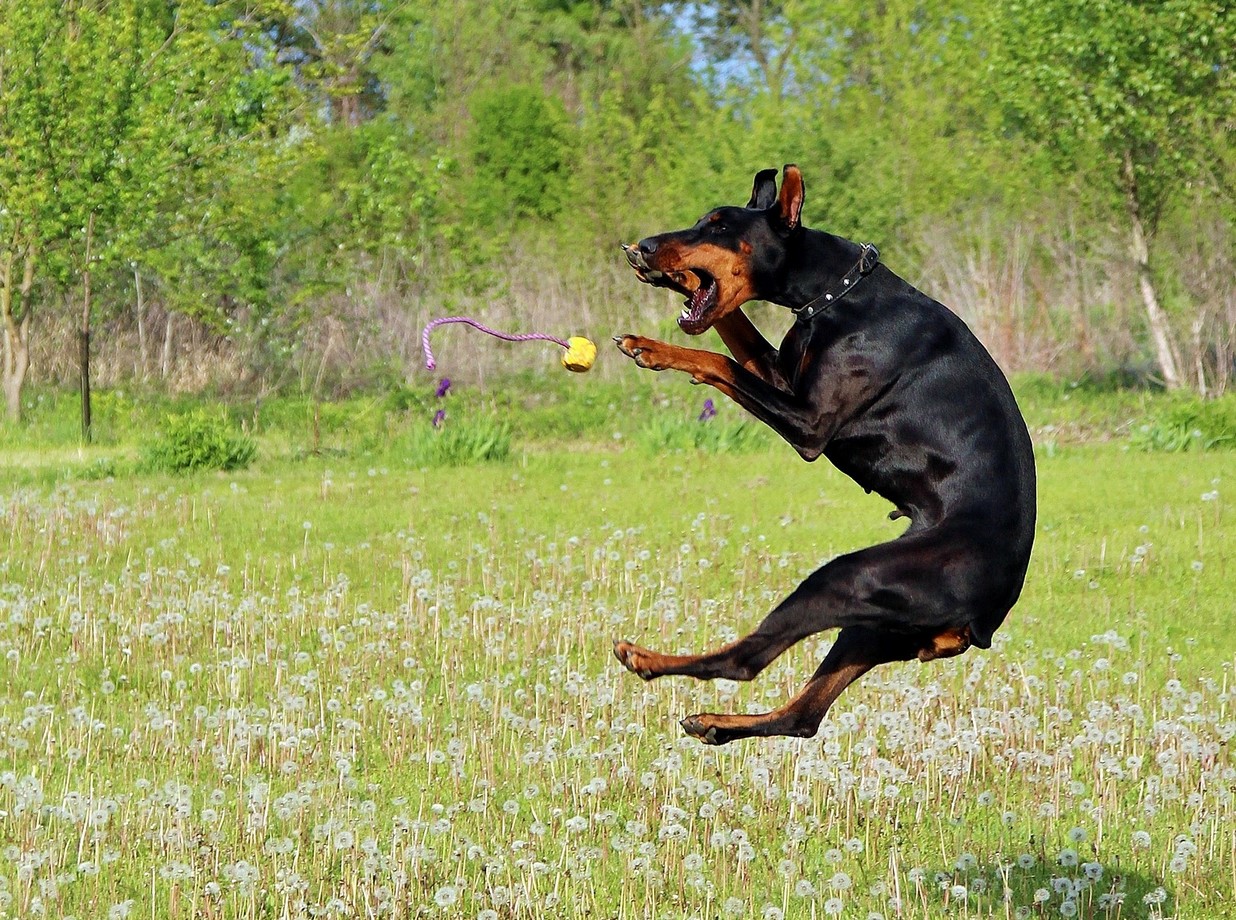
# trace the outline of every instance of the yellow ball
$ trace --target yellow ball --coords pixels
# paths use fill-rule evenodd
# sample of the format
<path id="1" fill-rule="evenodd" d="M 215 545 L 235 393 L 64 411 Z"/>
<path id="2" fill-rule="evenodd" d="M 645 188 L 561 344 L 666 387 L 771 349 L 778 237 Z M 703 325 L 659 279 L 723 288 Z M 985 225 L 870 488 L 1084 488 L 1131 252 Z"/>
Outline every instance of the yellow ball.
<path id="1" fill-rule="evenodd" d="M 592 367 L 597 355 L 597 346 L 587 338 L 575 336 L 568 339 L 568 348 L 562 356 L 561 361 L 564 367 L 573 372 L 582 373 L 587 371 Z"/>

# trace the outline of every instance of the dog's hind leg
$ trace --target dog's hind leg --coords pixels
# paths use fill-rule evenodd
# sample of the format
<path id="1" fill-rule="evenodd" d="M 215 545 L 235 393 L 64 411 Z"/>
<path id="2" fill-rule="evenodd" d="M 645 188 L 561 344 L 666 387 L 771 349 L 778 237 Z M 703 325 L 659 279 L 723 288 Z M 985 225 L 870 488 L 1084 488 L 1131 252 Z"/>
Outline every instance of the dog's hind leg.
<path id="1" fill-rule="evenodd" d="M 744 681 L 751 680 L 784 651 L 807 636 L 842 625 L 832 614 L 842 609 L 851 599 L 852 592 L 840 588 L 840 579 L 833 576 L 841 570 L 835 563 L 830 563 L 811 577 L 766 617 L 756 629 L 744 637 L 708 653 L 692 655 L 672 655 L 659 653 L 624 641 L 614 642 L 614 654 L 627 669 L 647 680 L 662 676 L 677 675 L 706 680 L 721 678 Z"/>
<path id="2" fill-rule="evenodd" d="M 814 735 L 829 708 L 846 687 L 877 665 L 918 657 L 922 639 L 918 637 L 886 633 L 861 627 L 851 627 L 841 630 L 833 646 L 816 672 L 800 693 L 786 705 L 772 712 L 756 715 L 700 714 L 687 717 L 680 722 L 687 733 L 708 744 L 722 744 L 745 737 L 764 736 L 810 737 Z"/>
<path id="3" fill-rule="evenodd" d="M 752 679 L 780 654 L 803 637 L 795 634 L 768 635 L 758 631 L 712 652 L 696 655 L 672 655 L 659 653 L 624 641 L 614 642 L 614 654 L 626 669 L 647 680 L 668 675 L 688 676 L 703 680 L 726 679 L 746 681 Z"/>
<path id="4" fill-rule="evenodd" d="M 946 632 L 964 630 L 970 602 L 956 592 L 953 580 L 941 574 L 947 568 L 959 568 L 957 560 L 965 555 L 952 543 L 923 534 L 916 537 L 904 538 L 839 557 L 811 575 L 749 634 L 712 652 L 696 655 L 664 655 L 627 642 L 615 642 L 614 653 L 627 669 L 646 679 L 675 674 L 705 679 L 751 680 L 788 648 L 804 638 L 832 628 L 863 627 L 879 634 L 939 637 L 939 650 L 922 638 L 928 657 L 944 657 L 961 640 L 946 638 Z"/>

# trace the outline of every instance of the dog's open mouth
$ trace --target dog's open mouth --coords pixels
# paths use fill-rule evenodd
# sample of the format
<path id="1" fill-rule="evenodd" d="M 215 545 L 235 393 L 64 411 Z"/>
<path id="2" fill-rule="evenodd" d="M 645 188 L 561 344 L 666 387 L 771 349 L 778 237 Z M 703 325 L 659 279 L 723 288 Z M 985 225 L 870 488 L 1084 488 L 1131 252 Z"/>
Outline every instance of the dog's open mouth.
<path id="1" fill-rule="evenodd" d="M 707 315 L 718 303 L 719 285 L 710 274 L 700 269 L 663 273 L 654 269 L 637 269 L 637 274 L 641 281 L 659 287 L 665 287 L 685 295 L 684 308 L 678 318 L 679 325 L 686 333 L 694 335 L 702 333 L 708 328 Z"/>
<path id="2" fill-rule="evenodd" d="M 684 309 L 678 318 L 679 325 L 687 334 L 698 335 L 711 326 L 706 316 L 717 304 L 719 296 L 719 287 L 715 278 L 706 271 L 696 268 L 664 272 L 649 265 L 643 253 L 637 245 L 622 246 L 640 281 L 659 287 L 669 288 L 686 296 Z"/>
<path id="3" fill-rule="evenodd" d="M 698 334 L 708 329 L 707 315 L 717 304 L 719 291 L 717 281 L 708 273 L 698 269 L 684 273 L 692 276 L 695 283 L 694 289 L 672 285 L 687 295 L 684 308 L 678 318 L 679 326 L 689 334 Z"/>

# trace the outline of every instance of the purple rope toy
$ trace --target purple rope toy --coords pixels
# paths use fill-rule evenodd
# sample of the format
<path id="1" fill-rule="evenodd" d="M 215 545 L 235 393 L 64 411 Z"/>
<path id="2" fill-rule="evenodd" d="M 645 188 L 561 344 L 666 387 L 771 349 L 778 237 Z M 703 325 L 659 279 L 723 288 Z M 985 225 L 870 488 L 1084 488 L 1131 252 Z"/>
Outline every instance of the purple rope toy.
<path id="1" fill-rule="evenodd" d="M 469 325 L 487 334 L 503 340 L 515 342 L 538 340 L 553 342 L 567 350 L 562 357 L 563 367 L 576 372 L 584 372 L 590 368 L 596 356 L 596 346 L 584 337 L 572 337 L 569 341 L 543 333 L 511 334 L 497 331 L 469 317 L 454 316 L 435 319 L 425 326 L 421 339 L 426 361 L 426 368 L 433 371 L 436 367 L 436 361 L 430 348 L 430 335 L 432 330 L 440 325 L 458 323 Z"/>

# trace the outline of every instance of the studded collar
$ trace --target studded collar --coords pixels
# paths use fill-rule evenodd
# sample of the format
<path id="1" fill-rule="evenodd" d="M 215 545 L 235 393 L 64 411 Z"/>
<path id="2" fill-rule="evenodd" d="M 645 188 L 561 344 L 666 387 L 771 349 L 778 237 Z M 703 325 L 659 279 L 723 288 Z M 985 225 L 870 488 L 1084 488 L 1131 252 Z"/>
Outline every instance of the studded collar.
<path id="1" fill-rule="evenodd" d="M 791 308 L 799 320 L 808 320 L 834 302 L 845 296 L 865 277 L 873 271 L 879 261 L 879 252 L 875 244 L 865 243 L 858 261 L 841 280 L 838 286 L 798 308 Z"/>

